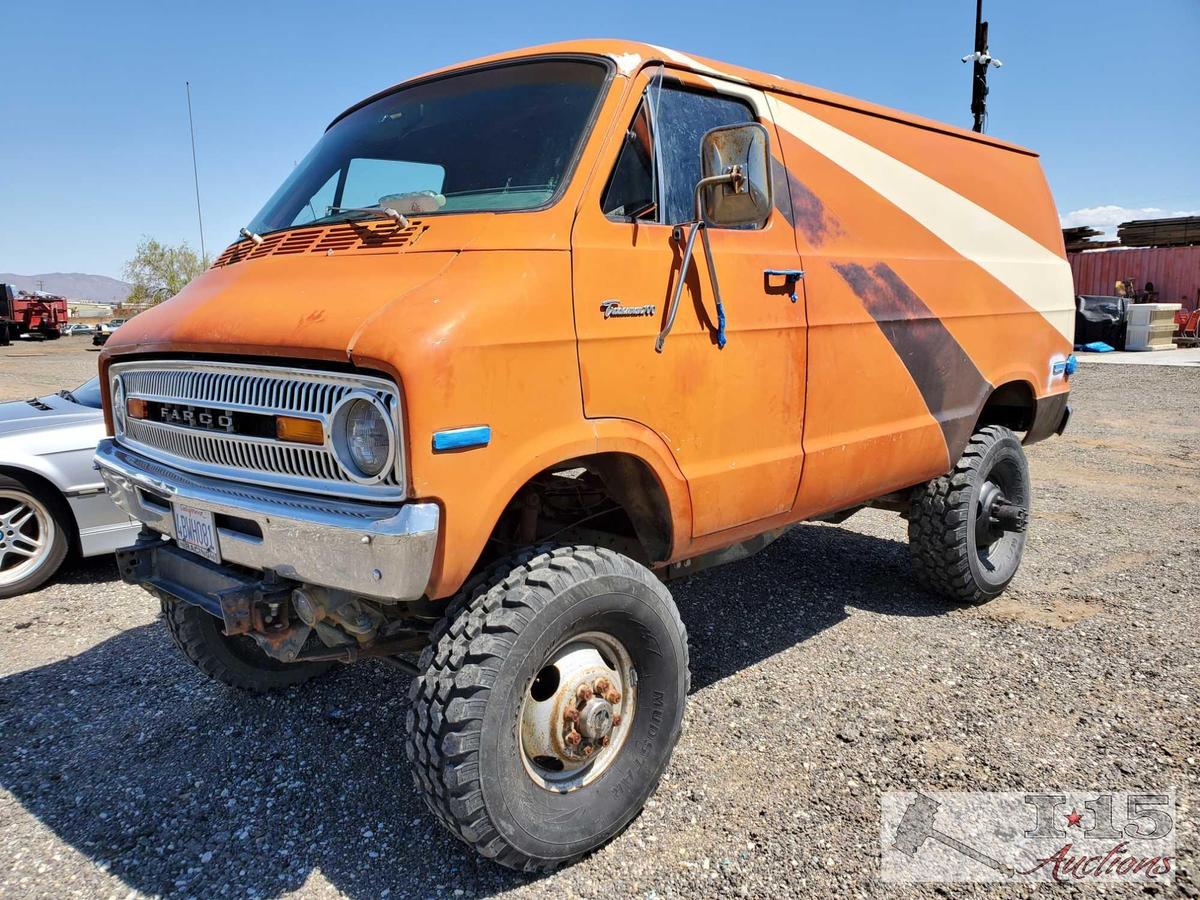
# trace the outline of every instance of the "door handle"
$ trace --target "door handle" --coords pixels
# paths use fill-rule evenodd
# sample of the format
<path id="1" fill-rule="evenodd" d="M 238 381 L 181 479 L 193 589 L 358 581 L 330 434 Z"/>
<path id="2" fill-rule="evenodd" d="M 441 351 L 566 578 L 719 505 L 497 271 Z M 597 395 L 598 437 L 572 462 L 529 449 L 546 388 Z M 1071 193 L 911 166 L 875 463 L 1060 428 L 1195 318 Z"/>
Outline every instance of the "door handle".
<path id="1" fill-rule="evenodd" d="M 783 277 L 785 280 L 785 287 L 790 288 L 790 299 L 792 303 L 796 303 L 798 299 L 796 291 L 796 286 L 798 281 L 803 278 L 805 274 L 803 270 L 787 269 L 765 269 L 764 274 L 765 278 L 769 281 L 771 277 Z"/>

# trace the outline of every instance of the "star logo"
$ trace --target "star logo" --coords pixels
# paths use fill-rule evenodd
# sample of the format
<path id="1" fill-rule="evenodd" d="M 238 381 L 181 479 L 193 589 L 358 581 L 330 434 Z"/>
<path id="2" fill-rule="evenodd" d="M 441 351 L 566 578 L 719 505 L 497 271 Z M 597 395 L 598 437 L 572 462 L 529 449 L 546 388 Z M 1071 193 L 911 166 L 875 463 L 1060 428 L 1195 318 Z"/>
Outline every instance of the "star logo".
<path id="1" fill-rule="evenodd" d="M 1066 817 L 1068 825 L 1067 827 L 1073 827 L 1082 828 L 1081 822 L 1083 815 L 1072 809 L 1071 813 L 1067 814 Z"/>

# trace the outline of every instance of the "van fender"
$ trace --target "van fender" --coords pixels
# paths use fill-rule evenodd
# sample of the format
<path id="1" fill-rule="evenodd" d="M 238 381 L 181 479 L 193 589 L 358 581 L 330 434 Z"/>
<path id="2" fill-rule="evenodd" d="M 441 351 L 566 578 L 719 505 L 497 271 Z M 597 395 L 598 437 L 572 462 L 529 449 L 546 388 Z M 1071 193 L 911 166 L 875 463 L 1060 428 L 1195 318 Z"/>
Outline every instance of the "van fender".
<path id="1" fill-rule="evenodd" d="M 1012 384 L 1020 384 L 1028 388 L 1034 404 L 1030 411 L 1029 423 L 1023 443 L 1030 444 L 1044 439 L 1059 430 L 1064 418 L 1070 387 L 1066 370 L 1066 355 L 1057 355 L 1049 359 L 1046 372 L 1038 372 L 1025 367 L 1016 367 L 1002 371 L 995 376 L 992 389 L 976 417 L 983 416 L 983 409 L 1001 387 Z"/>
<path id="2" fill-rule="evenodd" d="M 668 502 L 672 529 L 672 558 L 691 541 L 692 507 L 687 482 L 664 440 L 651 429 L 630 420 L 605 418 L 581 421 L 574 425 L 544 432 L 534 453 L 522 454 L 522 464 L 506 473 L 498 484 L 492 483 L 478 505 L 466 511 L 449 508 L 441 497 L 430 497 L 442 507 L 443 531 L 426 593 L 432 599 L 445 598 L 456 592 L 472 573 L 501 514 L 524 485 L 540 472 L 570 460 L 601 453 L 620 453 L 629 455 L 647 465 L 658 481 Z"/>
<path id="3" fill-rule="evenodd" d="M 1009 368 L 987 373 L 994 389 L 1011 382 L 1024 382 L 1029 386 L 1036 401 L 1069 389 L 1065 368 L 1067 353 L 1053 355 L 1043 361 L 1023 360 Z M 1035 364 L 1042 361 L 1040 367 Z"/>

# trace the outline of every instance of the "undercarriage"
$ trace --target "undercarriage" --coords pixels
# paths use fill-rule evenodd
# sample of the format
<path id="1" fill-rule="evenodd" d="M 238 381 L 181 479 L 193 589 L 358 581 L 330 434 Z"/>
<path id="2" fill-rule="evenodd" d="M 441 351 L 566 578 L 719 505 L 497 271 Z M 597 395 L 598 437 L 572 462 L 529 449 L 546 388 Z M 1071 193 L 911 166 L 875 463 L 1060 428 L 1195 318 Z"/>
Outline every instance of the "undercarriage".
<path id="1" fill-rule="evenodd" d="M 350 663 L 366 657 L 381 657 L 407 671 L 416 672 L 414 657 L 424 648 L 437 614 L 432 611 L 425 617 L 416 614 L 422 603 L 394 604 L 379 603 L 344 591 L 285 579 L 272 570 L 263 572 L 211 563 L 164 540 L 158 533 L 144 528 L 137 543 L 116 553 L 123 580 L 139 585 L 161 599 L 180 601 L 196 606 L 220 620 L 228 637 L 250 636 L 267 656 L 284 663 L 329 661 Z"/>

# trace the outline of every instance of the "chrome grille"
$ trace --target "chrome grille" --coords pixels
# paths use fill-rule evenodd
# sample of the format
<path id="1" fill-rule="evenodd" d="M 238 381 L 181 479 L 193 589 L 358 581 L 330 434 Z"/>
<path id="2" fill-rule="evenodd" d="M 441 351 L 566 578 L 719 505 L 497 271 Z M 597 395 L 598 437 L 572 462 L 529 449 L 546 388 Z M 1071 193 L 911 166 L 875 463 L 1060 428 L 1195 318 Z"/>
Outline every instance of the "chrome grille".
<path id="1" fill-rule="evenodd" d="M 110 367 L 110 378 L 120 377 L 126 398 L 165 403 L 209 406 L 229 411 L 271 415 L 292 415 L 321 420 L 327 439 L 323 446 L 288 443 L 269 438 L 227 433 L 127 416 L 116 438 L 122 443 L 184 471 L 243 482 L 324 494 L 386 500 L 403 499 L 405 486 L 399 397 L 395 386 L 389 381 L 369 376 L 274 367 L 179 360 L 118 363 Z M 397 442 L 396 465 L 374 483 L 364 484 L 349 475 L 339 462 L 328 437 L 336 408 L 351 395 L 362 396 L 365 392 L 378 400 L 390 415 Z"/>

